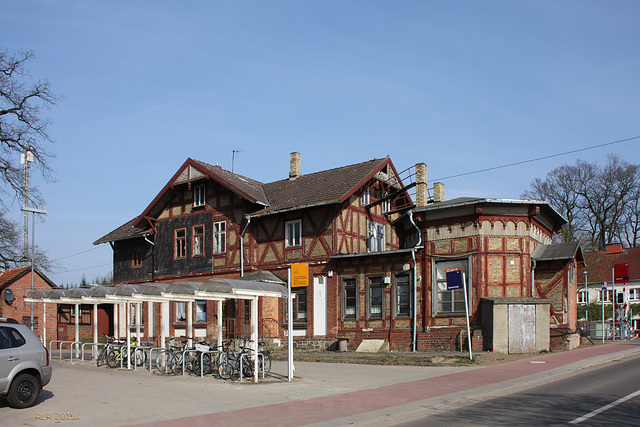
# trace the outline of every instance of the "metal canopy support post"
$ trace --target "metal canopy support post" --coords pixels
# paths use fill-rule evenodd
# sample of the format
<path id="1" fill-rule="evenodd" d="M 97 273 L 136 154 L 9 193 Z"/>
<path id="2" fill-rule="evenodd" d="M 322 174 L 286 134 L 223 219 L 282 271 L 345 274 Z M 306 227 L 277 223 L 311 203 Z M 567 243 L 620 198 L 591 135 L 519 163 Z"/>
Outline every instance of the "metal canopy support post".
<path id="1" fill-rule="evenodd" d="M 114 337 L 116 340 L 120 339 L 119 324 L 120 311 L 119 309 L 120 305 L 116 302 L 113 306 L 114 316 L 113 314 L 114 330 Z"/>
<path id="2" fill-rule="evenodd" d="M 222 319 L 223 311 L 223 301 L 218 299 L 217 304 L 217 337 L 218 347 L 222 346 L 222 333 L 223 317 Z"/>
<path id="3" fill-rule="evenodd" d="M 130 315 L 130 302 L 128 301 L 126 302 L 125 303 L 125 313 L 126 335 L 126 346 L 127 346 L 125 351 L 129 351 L 131 347 Z M 127 357 L 127 369 L 131 369 L 131 362 L 130 357 Z"/>
<path id="4" fill-rule="evenodd" d="M 165 345 L 168 333 L 169 327 L 169 301 L 162 301 L 161 305 L 160 315 L 161 343 L 157 346 L 163 348 Z"/>
<path id="5" fill-rule="evenodd" d="M 94 302 L 93 307 L 93 342 L 96 343 L 98 342 L 98 304 Z M 92 346 L 92 357 L 95 362 L 97 354 L 97 348 L 96 346 Z"/>
<path id="6" fill-rule="evenodd" d="M 193 301 L 190 300 L 186 302 L 187 308 L 187 332 L 188 346 L 191 348 L 193 345 L 193 339 L 192 341 L 193 333 Z"/>
<path id="7" fill-rule="evenodd" d="M 251 300 L 251 340 L 253 341 L 254 359 L 254 382 L 258 382 L 258 297 L 253 297 Z"/>
<path id="8" fill-rule="evenodd" d="M 78 342 L 79 340 L 79 325 L 80 305 L 76 303 L 75 306 L 75 341 Z M 76 346 L 76 356 L 77 358 L 79 354 L 79 350 Z"/>
<path id="9" fill-rule="evenodd" d="M 140 330 L 141 322 L 140 324 L 141 318 L 142 308 L 140 302 L 137 302 L 135 307 L 136 311 L 135 315 L 136 319 L 136 337 L 138 345 L 140 345 L 141 339 L 141 328 Z"/>

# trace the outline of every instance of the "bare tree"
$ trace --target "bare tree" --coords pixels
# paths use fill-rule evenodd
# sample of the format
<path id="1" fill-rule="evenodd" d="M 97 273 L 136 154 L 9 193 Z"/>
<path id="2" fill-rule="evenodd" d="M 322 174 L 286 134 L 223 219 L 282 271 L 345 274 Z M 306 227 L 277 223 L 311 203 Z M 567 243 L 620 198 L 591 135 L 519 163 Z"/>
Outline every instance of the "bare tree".
<path id="1" fill-rule="evenodd" d="M 606 164 L 602 167 L 580 160 L 574 165 L 563 165 L 548 173 L 545 180 L 537 179 L 532 182 L 531 189 L 524 193 L 522 197 L 546 200 L 569 220 L 563 230 L 562 241 L 580 240 L 586 249 L 604 249 L 609 243 L 622 242 L 630 246 L 638 246 L 639 223 L 638 198 L 640 194 L 640 166 L 627 163 L 615 155 L 608 155 Z"/>
<path id="2" fill-rule="evenodd" d="M 30 257 L 26 260 L 20 244 L 20 233 L 18 230 L 18 225 L 5 216 L 5 215 L 0 209 L 0 269 L 10 269 L 26 262 L 31 263 Z M 45 253 L 36 246 L 34 252 L 35 265 L 42 270 L 53 271 L 59 269 L 59 266 L 49 260 Z"/>
<path id="3" fill-rule="evenodd" d="M 46 148 L 46 144 L 54 142 L 47 130 L 50 123 L 48 119 L 42 116 L 43 109 L 47 109 L 56 104 L 58 97 L 52 93 L 49 82 L 45 80 L 33 82 L 25 68 L 26 63 L 35 56 L 31 51 L 21 51 L 16 55 L 11 55 L 5 50 L 0 50 L 0 166 L 1 180 L 0 191 L 6 195 L 10 195 L 12 199 L 23 194 L 23 168 L 20 164 L 20 156 L 28 151 L 32 153 L 35 165 L 39 168 L 45 179 L 51 179 L 51 169 L 48 163 L 53 156 Z M 36 192 L 32 191 L 29 195 L 36 206 L 40 201 Z M 3 197 L 3 207 L 7 207 Z"/>
<path id="4" fill-rule="evenodd" d="M 30 51 L 19 51 L 16 55 L 9 54 L 7 50 L 0 49 L 0 194 L 7 197 L 0 198 L 0 266 L 8 268 L 25 261 L 26 253 L 17 254 L 17 225 L 5 217 L 7 210 L 16 199 L 28 200 L 30 206 L 43 205 L 36 187 L 27 192 L 25 170 L 21 164 L 21 156 L 33 158 L 33 162 L 46 180 L 52 181 L 51 169 L 49 163 L 53 156 L 47 149 L 47 145 L 54 142 L 47 130 L 50 123 L 42 114 L 44 110 L 56 104 L 59 98 L 52 93 L 49 82 L 45 80 L 33 81 L 25 68 L 26 64 L 35 55 Z M 40 268 L 47 269 L 49 263 L 43 253 L 39 253 L 36 259 Z"/>

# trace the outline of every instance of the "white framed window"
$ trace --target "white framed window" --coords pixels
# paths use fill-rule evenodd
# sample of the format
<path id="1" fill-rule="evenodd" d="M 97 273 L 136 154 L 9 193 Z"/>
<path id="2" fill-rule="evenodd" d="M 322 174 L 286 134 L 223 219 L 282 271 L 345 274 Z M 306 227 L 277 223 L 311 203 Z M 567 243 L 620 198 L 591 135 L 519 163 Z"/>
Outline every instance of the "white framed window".
<path id="1" fill-rule="evenodd" d="M 290 247 L 301 246 L 301 220 L 295 220 L 291 221 L 285 221 L 285 247 Z"/>
<path id="2" fill-rule="evenodd" d="M 176 322 L 185 322 L 186 320 L 186 302 L 182 301 L 178 301 L 177 303 L 176 301 Z"/>
<path id="3" fill-rule="evenodd" d="M 214 222 L 214 246 L 213 250 L 214 254 L 218 254 L 226 252 L 226 221 Z"/>
<path id="4" fill-rule="evenodd" d="M 451 269 L 461 269 L 464 274 L 468 290 L 469 277 L 468 274 L 468 258 L 454 260 L 440 261 L 435 262 L 435 278 L 436 284 L 433 288 L 436 295 L 434 295 L 435 305 L 435 314 L 465 314 L 465 300 L 463 288 L 452 290 L 448 290 L 446 273 Z"/>
<path id="5" fill-rule="evenodd" d="M 632 301 L 636 300 L 640 300 L 640 288 L 630 288 L 629 291 L 629 300 Z"/>
<path id="6" fill-rule="evenodd" d="M 342 278 L 342 294 L 343 320 L 356 320 L 358 316 L 357 307 L 358 297 L 357 278 Z"/>
<path id="7" fill-rule="evenodd" d="M 206 306 L 206 301 L 204 300 L 197 300 L 196 303 L 196 321 L 206 321 L 207 319 Z"/>
<path id="8" fill-rule="evenodd" d="M 206 202 L 206 186 L 203 184 L 194 187 L 193 194 L 193 206 L 196 207 L 204 206 Z"/>
<path id="9" fill-rule="evenodd" d="M 385 229 L 384 225 L 377 223 L 373 221 L 368 221 L 368 227 L 367 248 L 369 252 L 378 252 L 386 250 L 385 239 Z"/>
<path id="10" fill-rule="evenodd" d="M 367 279 L 367 319 L 384 319 L 384 284 L 383 277 L 379 276 L 380 277 L 371 277 Z"/>
<path id="11" fill-rule="evenodd" d="M 394 317 L 409 317 L 411 314 L 411 285 L 410 274 L 406 273 L 395 275 L 393 287 L 394 301 Z"/>
<path id="12" fill-rule="evenodd" d="M 175 229 L 174 240 L 174 259 L 181 259 L 186 258 L 187 243 L 186 242 L 186 228 Z"/>
<path id="13" fill-rule="evenodd" d="M 204 256 L 204 232 L 205 228 L 204 225 L 197 225 L 193 227 L 192 233 L 193 237 L 192 244 L 192 256 Z"/>
<path id="14" fill-rule="evenodd" d="M 582 304 L 586 303 L 586 291 L 579 291 L 577 295 L 577 302 Z"/>

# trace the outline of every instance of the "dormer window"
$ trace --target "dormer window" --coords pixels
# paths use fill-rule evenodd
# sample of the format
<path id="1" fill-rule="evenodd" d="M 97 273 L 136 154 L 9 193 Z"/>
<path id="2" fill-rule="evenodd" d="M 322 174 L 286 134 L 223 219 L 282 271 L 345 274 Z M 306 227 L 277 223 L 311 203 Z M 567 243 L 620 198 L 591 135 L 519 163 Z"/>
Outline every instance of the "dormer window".
<path id="1" fill-rule="evenodd" d="M 202 185 L 198 185 L 194 187 L 193 199 L 194 201 L 192 206 L 197 207 L 204 206 L 206 202 L 206 187 L 203 183 Z"/>

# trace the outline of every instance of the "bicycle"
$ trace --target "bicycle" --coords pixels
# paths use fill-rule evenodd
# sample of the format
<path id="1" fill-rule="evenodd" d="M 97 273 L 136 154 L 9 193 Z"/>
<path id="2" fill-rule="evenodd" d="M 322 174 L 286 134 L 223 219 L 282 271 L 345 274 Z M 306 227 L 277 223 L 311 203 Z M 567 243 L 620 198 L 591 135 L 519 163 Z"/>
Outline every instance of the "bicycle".
<path id="1" fill-rule="evenodd" d="M 200 374 L 200 353 L 210 347 L 200 343 L 198 345 L 199 351 L 195 351 L 191 353 L 197 353 L 197 356 L 187 353 L 191 350 L 197 350 L 194 348 L 187 348 L 188 337 L 182 337 L 183 344 L 180 346 L 171 345 L 166 349 L 161 351 L 156 358 L 156 369 L 163 374 L 179 374 L 183 372 L 183 367 L 188 371 Z M 197 369 L 193 366 L 197 364 Z"/>
<path id="2" fill-rule="evenodd" d="M 106 360 L 107 366 L 110 368 L 115 368 L 119 366 L 124 366 L 127 362 L 128 358 L 131 356 L 135 366 L 142 366 L 146 362 L 147 356 L 145 351 L 140 348 L 135 348 L 138 344 L 136 340 L 131 342 L 130 347 L 127 348 L 125 344 L 117 348 L 113 348 L 108 352 Z"/>
<path id="3" fill-rule="evenodd" d="M 246 345 L 254 341 L 251 340 L 242 339 L 242 344 L 239 345 L 240 351 L 238 352 L 231 352 L 229 343 L 224 353 L 225 356 L 218 369 L 219 376 L 224 379 L 230 379 L 236 375 L 239 375 L 242 370 L 242 377 L 250 377 L 254 375 L 254 361 L 255 353 L 253 349 Z M 263 371 L 263 362 L 262 358 L 258 357 L 258 370 Z"/>
<path id="4" fill-rule="evenodd" d="M 115 346 L 119 346 L 123 344 L 122 341 L 108 335 L 104 335 L 107 341 L 106 345 L 102 349 L 98 355 L 96 359 L 96 366 L 99 367 L 106 363 L 109 350 Z"/>
<path id="5" fill-rule="evenodd" d="M 262 363 L 264 367 L 264 374 L 266 375 L 271 372 L 271 365 L 272 361 L 271 357 L 271 353 L 267 345 L 263 340 L 258 343 L 258 347 L 259 353 L 263 354 L 262 361 L 258 363 Z"/>

